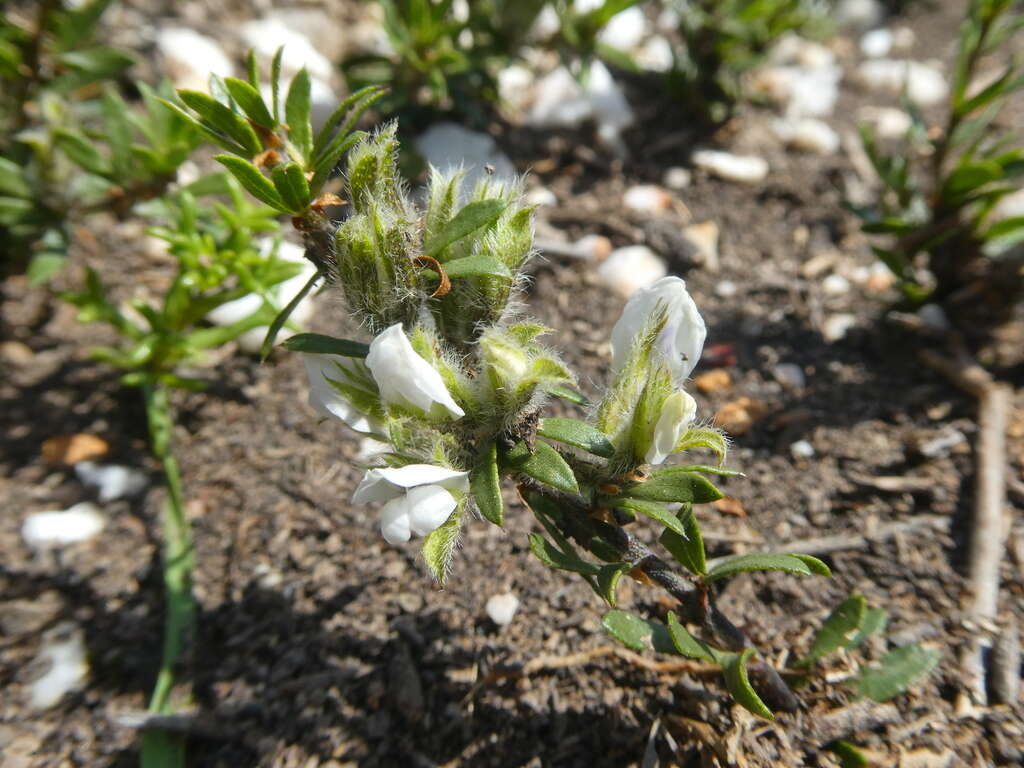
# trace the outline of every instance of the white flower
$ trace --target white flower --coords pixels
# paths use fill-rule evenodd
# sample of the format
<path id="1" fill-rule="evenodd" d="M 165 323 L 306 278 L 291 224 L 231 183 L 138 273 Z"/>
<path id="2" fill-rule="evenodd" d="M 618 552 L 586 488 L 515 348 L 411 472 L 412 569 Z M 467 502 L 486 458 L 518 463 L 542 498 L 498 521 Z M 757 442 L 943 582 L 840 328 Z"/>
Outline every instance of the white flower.
<path id="1" fill-rule="evenodd" d="M 459 502 L 451 491 L 463 494 L 469 490 L 468 473 L 428 464 L 413 464 L 398 468 L 369 469 L 351 498 L 354 503 L 385 502 L 381 512 L 381 531 L 385 539 L 392 544 L 408 541 L 413 533 L 425 536 L 445 523 Z"/>
<path id="2" fill-rule="evenodd" d="M 417 408 L 425 413 L 430 412 L 434 404 L 440 404 L 453 418 L 460 418 L 465 414 L 448 391 L 439 372 L 414 350 L 400 323 L 385 329 L 372 341 L 366 363 L 379 387 L 381 399 L 385 403 Z"/>
<path id="3" fill-rule="evenodd" d="M 346 374 L 368 378 L 365 367 L 360 361 L 338 355 L 305 353 L 303 356 L 310 387 L 309 402 L 314 409 L 326 417 L 337 418 L 357 432 L 373 435 L 386 435 L 386 428 L 379 420 L 359 410 L 333 385 L 332 381 L 345 382 Z"/>
<path id="4" fill-rule="evenodd" d="M 649 464 L 660 464 L 673 452 L 678 441 L 695 417 L 696 411 L 696 402 L 685 390 L 676 390 L 663 403 L 654 431 L 651 443 L 645 456 L 645 462 Z"/>
<path id="5" fill-rule="evenodd" d="M 657 309 L 662 306 L 667 314 L 666 323 L 655 348 L 662 354 L 670 369 L 675 386 L 682 386 L 699 360 L 706 336 L 706 326 L 682 279 L 674 276 L 661 278 L 648 288 L 638 291 L 627 303 L 611 334 L 612 358 L 612 372 L 616 372 L 622 368 L 629 356 L 638 334 L 642 332 Z"/>

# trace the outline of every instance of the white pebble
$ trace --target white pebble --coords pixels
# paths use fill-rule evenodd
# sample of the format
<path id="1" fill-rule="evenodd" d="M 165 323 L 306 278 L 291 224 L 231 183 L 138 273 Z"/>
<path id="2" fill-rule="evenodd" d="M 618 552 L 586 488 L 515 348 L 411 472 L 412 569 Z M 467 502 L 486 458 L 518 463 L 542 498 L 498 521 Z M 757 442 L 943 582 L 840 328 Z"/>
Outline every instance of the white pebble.
<path id="1" fill-rule="evenodd" d="M 648 287 L 668 274 L 666 263 L 649 248 L 643 245 L 635 245 L 616 249 L 597 267 L 597 275 L 607 286 L 625 298 L 629 298 L 638 290 Z"/>
<path id="2" fill-rule="evenodd" d="M 815 455 L 815 450 L 812 444 L 806 440 L 800 440 L 791 444 L 790 449 L 791 454 L 795 459 L 810 458 Z"/>
<path id="3" fill-rule="evenodd" d="M 879 0 L 839 0 L 832 13 L 832 17 L 839 26 L 862 30 L 869 29 L 878 25 L 884 17 L 885 11 Z"/>
<path id="4" fill-rule="evenodd" d="M 675 62 L 672 45 L 666 38 L 659 35 L 650 38 L 644 42 L 634 55 L 634 61 L 642 69 L 655 72 L 667 72 L 671 70 Z"/>
<path id="5" fill-rule="evenodd" d="M 717 272 L 719 268 L 719 228 L 716 222 L 712 220 L 686 226 L 681 230 L 681 236 L 693 247 L 695 260 L 705 269 L 713 273 Z"/>
<path id="6" fill-rule="evenodd" d="M 838 274 L 831 274 L 822 281 L 822 287 L 825 293 L 832 296 L 846 294 L 850 288 L 850 283 L 846 278 Z"/>
<path id="7" fill-rule="evenodd" d="M 655 185 L 635 185 L 627 190 L 623 196 L 623 203 L 625 207 L 641 213 L 652 214 L 660 213 L 668 209 L 672 202 L 672 197 L 665 189 Z"/>
<path id="8" fill-rule="evenodd" d="M 468 189 L 489 174 L 485 166 L 492 166 L 494 179 L 509 180 L 516 174 L 512 162 L 498 147 L 493 138 L 487 134 L 467 129 L 453 122 L 442 122 L 433 125 L 415 140 L 416 148 L 428 163 L 442 171 L 448 171 L 461 167 L 466 170 L 465 183 Z"/>
<path id="9" fill-rule="evenodd" d="M 59 547 L 86 541 L 96 536 L 105 526 L 106 518 L 97 506 L 89 502 L 82 502 L 62 511 L 47 511 L 32 513 L 24 521 L 21 531 L 22 538 L 28 546 L 34 549 L 44 549 L 52 547 Z"/>
<path id="10" fill-rule="evenodd" d="M 521 65 L 515 64 L 501 69 L 497 75 L 497 88 L 500 101 L 506 108 L 514 112 L 520 112 L 527 109 L 533 98 L 533 90 L 536 80 L 536 74 L 529 68 Z"/>
<path id="11" fill-rule="evenodd" d="M 163 58 L 163 69 L 177 88 L 203 91 L 207 91 L 210 74 L 215 74 L 222 77 L 233 76 L 234 66 L 231 60 L 216 41 L 189 28 L 169 27 L 160 30 L 156 37 L 156 46 Z"/>
<path id="12" fill-rule="evenodd" d="M 894 43 L 894 35 L 892 31 L 886 28 L 878 28 L 865 33 L 860 40 L 860 48 L 863 55 L 870 58 L 880 58 L 888 56 L 892 50 Z"/>
<path id="13" fill-rule="evenodd" d="M 820 155 L 827 155 L 834 154 L 840 146 L 840 138 L 837 132 L 826 123 L 818 119 L 812 118 L 801 118 L 799 119 L 781 119 L 773 122 L 773 129 L 780 140 L 798 150 Z"/>
<path id="14" fill-rule="evenodd" d="M 855 327 L 857 323 L 856 316 L 848 313 L 838 313 L 829 316 L 825 321 L 823 325 L 823 335 L 827 342 L 835 342 L 841 339 L 847 335 L 848 331 Z"/>
<path id="15" fill-rule="evenodd" d="M 678 191 L 686 188 L 690 186 L 692 179 L 692 174 L 688 169 L 677 166 L 667 168 L 661 181 L 667 188 Z"/>
<path id="16" fill-rule="evenodd" d="M 512 622 L 513 618 L 519 607 L 519 600 L 513 593 L 505 593 L 491 596 L 486 603 L 485 610 L 487 614 L 494 623 L 500 627 L 506 627 Z"/>
<path id="17" fill-rule="evenodd" d="M 85 646 L 80 628 L 69 622 L 62 622 L 47 633 L 35 662 L 41 665 L 47 665 L 48 669 L 29 686 L 29 702 L 32 708 L 37 710 L 46 709 L 58 703 L 64 695 L 81 687 L 88 674 L 88 667 Z"/>
<path id="18" fill-rule="evenodd" d="M 994 222 L 1017 217 L 1024 217 L 1024 187 L 1003 197 L 998 202 L 990 215 L 990 219 Z"/>
<path id="19" fill-rule="evenodd" d="M 757 183 L 764 180 L 768 176 L 769 168 L 767 161 L 760 157 L 747 155 L 737 155 L 726 152 L 714 150 L 699 150 L 693 154 L 692 160 L 695 165 L 725 180 L 743 183 Z"/>
<path id="20" fill-rule="evenodd" d="M 526 204 L 537 206 L 547 206 L 552 207 L 558 205 L 558 200 L 555 194 L 549 189 L 545 187 L 534 187 L 525 194 L 523 199 Z"/>
<path id="21" fill-rule="evenodd" d="M 77 476 L 85 484 L 97 488 L 99 500 L 105 502 L 137 495 L 143 491 L 148 486 L 148 479 L 145 473 L 137 469 L 120 465 L 101 465 L 91 461 L 83 461 L 75 464 L 74 468 Z"/>
<path id="22" fill-rule="evenodd" d="M 911 101 L 920 106 L 928 106 L 942 101 L 948 96 L 949 86 L 945 76 L 937 65 L 915 61 L 887 59 L 873 59 L 862 62 L 857 72 L 859 80 L 869 89 L 899 95 L 905 90 Z"/>
<path id="23" fill-rule="evenodd" d="M 873 129 L 878 138 L 885 139 L 901 138 L 910 130 L 912 123 L 911 117 L 905 110 L 893 107 L 884 107 L 866 106 L 857 111 L 860 121 L 868 123 Z"/>
<path id="24" fill-rule="evenodd" d="M 574 245 L 577 252 L 586 260 L 596 263 L 602 262 L 607 259 L 613 250 L 611 242 L 608 238 L 602 235 L 590 234 L 579 239 Z"/>
<path id="25" fill-rule="evenodd" d="M 799 365 L 792 363 L 779 363 L 774 366 L 772 370 L 773 375 L 777 381 L 785 387 L 797 390 L 804 388 L 806 381 L 805 375 L 803 370 Z"/>
<path id="26" fill-rule="evenodd" d="M 285 20 L 276 16 L 271 16 L 266 18 L 247 21 L 240 26 L 241 37 L 248 47 L 252 48 L 260 58 L 270 60 L 279 48 L 283 47 L 282 62 L 282 70 L 285 75 L 293 75 L 303 68 L 307 69 L 310 75 L 326 80 L 330 80 L 334 69 L 330 61 L 322 55 L 304 34 L 288 26 Z"/>
<path id="27" fill-rule="evenodd" d="M 736 283 L 730 280 L 723 280 L 715 285 L 715 294 L 723 298 L 730 298 L 735 296 L 738 292 L 738 287 Z"/>
<path id="28" fill-rule="evenodd" d="M 598 39 L 601 43 L 620 50 L 628 52 L 636 48 L 648 35 L 650 31 L 646 17 L 642 9 L 636 5 L 613 16 L 601 30 L 598 34 Z"/>
<path id="29" fill-rule="evenodd" d="M 917 314 L 926 328 L 937 333 L 946 333 L 951 327 L 947 314 L 941 306 L 935 303 L 929 303 L 922 306 L 918 309 Z"/>

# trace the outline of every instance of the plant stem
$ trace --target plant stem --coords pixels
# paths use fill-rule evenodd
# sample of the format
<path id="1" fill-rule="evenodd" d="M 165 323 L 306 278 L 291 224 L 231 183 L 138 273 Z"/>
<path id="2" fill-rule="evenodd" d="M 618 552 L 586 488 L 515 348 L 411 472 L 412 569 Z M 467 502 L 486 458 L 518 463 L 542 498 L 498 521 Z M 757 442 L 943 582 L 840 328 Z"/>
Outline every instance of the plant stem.
<path id="1" fill-rule="evenodd" d="M 171 449 L 173 421 L 167 388 L 148 383 L 143 390 L 152 452 L 161 463 L 167 488 L 167 495 L 163 511 L 163 571 L 166 601 L 166 615 L 161 666 L 150 702 L 149 711 L 156 714 L 168 714 L 173 711 L 171 696 L 175 681 L 175 666 L 183 654 L 193 632 L 195 609 L 192 591 L 193 553 L 190 528 L 185 515 L 180 469 Z M 184 742 L 181 737 L 162 730 L 148 730 L 143 736 L 141 765 L 145 768 L 184 766 Z"/>

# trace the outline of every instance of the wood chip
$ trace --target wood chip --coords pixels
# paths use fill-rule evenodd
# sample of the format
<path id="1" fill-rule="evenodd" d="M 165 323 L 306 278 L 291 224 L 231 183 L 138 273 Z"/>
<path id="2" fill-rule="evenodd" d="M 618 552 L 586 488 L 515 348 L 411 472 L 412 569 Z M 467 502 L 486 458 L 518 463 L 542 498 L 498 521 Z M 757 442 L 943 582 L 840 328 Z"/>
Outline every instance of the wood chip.
<path id="1" fill-rule="evenodd" d="M 41 452 L 44 463 L 55 465 L 73 465 L 82 461 L 91 460 L 104 456 L 109 450 L 109 443 L 94 435 L 83 433 L 60 436 L 48 439 L 43 443 Z"/>

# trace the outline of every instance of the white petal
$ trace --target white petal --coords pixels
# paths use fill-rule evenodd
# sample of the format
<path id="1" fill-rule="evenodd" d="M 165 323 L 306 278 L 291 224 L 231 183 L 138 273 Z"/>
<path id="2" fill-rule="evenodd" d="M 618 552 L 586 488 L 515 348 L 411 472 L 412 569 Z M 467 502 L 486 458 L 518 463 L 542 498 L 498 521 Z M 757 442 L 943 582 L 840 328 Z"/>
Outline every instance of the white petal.
<path id="1" fill-rule="evenodd" d="M 685 430 L 693 420 L 696 413 L 696 404 L 693 398 L 683 390 L 678 390 L 665 399 L 655 427 L 652 442 L 645 457 L 645 462 L 649 464 L 660 464 L 673 452 L 676 445 Z"/>
<path id="2" fill-rule="evenodd" d="M 378 468 L 368 470 L 352 497 L 354 503 L 389 501 L 401 494 L 401 490 L 429 484 L 438 485 L 453 490 L 468 490 L 468 472 L 461 472 L 448 468 L 427 464 L 412 464 L 397 468 Z"/>
<path id="3" fill-rule="evenodd" d="M 658 348 L 669 366 L 676 386 L 681 386 L 699 361 L 706 336 L 706 326 L 682 279 L 671 275 L 661 279 L 648 288 L 637 292 L 627 303 L 620 318 L 613 329 L 611 337 L 612 353 L 612 372 L 616 372 L 625 364 L 637 336 L 648 323 L 653 312 L 661 305 L 665 307 L 667 319 L 664 331 L 658 342 Z"/>
<path id="4" fill-rule="evenodd" d="M 303 357 L 310 386 L 309 403 L 316 411 L 324 416 L 338 419 L 357 432 L 380 435 L 385 434 L 385 427 L 378 420 L 358 410 L 331 384 L 330 380 L 340 380 L 341 374 L 338 368 L 348 370 L 353 363 L 350 359 L 337 355 L 315 354 L 305 353 Z"/>
<path id="5" fill-rule="evenodd" d="M 409 507 L 409 518 L 412 531 L 419 535 L 424 536 L 436 529 L 446 522 L 457 505 L 457 501 L 448 490 L 436 485 L 427 485 L 411 489 L 407 493 L 407 499 Z"/>
<path id="6" fill-rule="evenodd" d="M 411 537 L 409 510 L 409 504 L 404 494 L 388 502 L 381 510 L 381 521 L 380 525 L 382 534 L 389 543 L 394 545 L 408 541 Z"/>
<path id="7" fill-rule="evenodd" d="M 446 388 L 439 372 L 424 359 L 416 353 L 404 332 L 401 324 L 395 324 L 379 334 L 371 343 L 366 361 L 380 390 L 382 400 L 387 403 L 413 407 L 428 413 L 435 402 L 441 404 L 455 419 L 465 415 Z"/>

